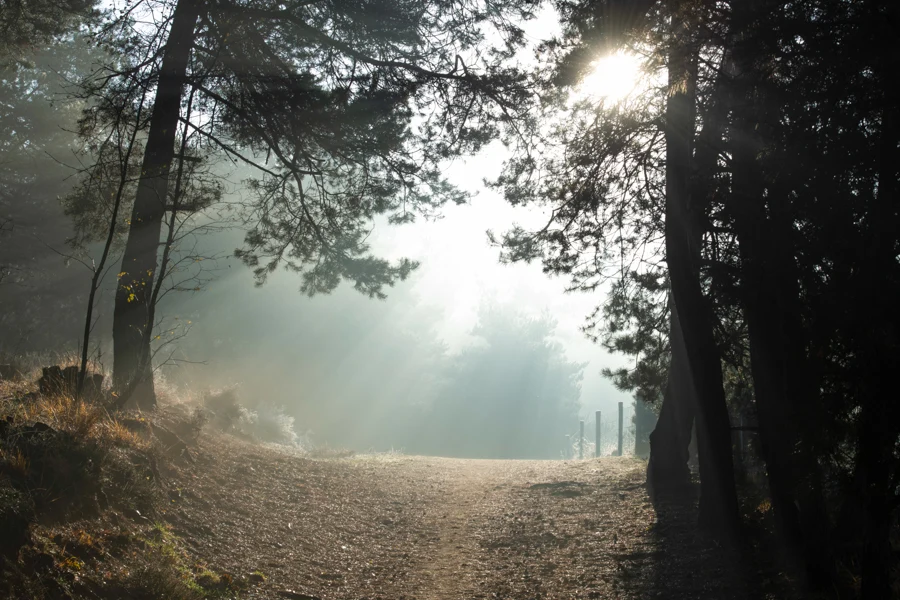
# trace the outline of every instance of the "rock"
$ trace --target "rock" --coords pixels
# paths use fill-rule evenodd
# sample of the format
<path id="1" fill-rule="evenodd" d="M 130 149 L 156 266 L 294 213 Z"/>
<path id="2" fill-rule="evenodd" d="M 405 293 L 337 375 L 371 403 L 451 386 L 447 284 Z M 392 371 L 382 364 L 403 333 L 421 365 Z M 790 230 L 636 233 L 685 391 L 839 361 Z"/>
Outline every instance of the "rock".
<path id="1" fill-rule="evenodd" d="M 32 424 L 21 426 L 17 429 L 17 433 L 23 436 L 35 436 L 42 435 L 46 433 L 55 433 L 56 431 L 49 424 L 38 421 Z"/>
<path id="2" fill-rule="evenodd" d="M 96 373 L 86 373 L 84 384 L 82 391 L 82 397 L 89 400 L 98 401 L 102 399 L 104 375 Z M 73 394 L 77 389 L 77 374 L 73 390 Z"/>
<path id="3" fill-rule="evenodd" d="M 266 581 L 266 577 L 262 573 L 256 572 L 252 572 L 248 577 L 248 581 L 254 584 L 258 584 Z"/>
<path id="4" fill-rule="evenodd" d="M 76 395 L 78 387 L 78 378 L 80 370 L 78 366 L 70 366 L 63 368 L 57 365 L 42 368 L 42 376 L 38 381 L 40 393 L 44 395 L 61 394 Z M 85 380 L 82 392 L 83 397 L 90 399 L 101 399 L 104 376 L 100 374 L 87 372 L 85 376 Z"/>
<path id="5" fill-rule="evenodd" d="M 75 366 L 71 366 L 64 368 L 62 374 L 64 387 L 66 391 L 73 392 L 78 389 L 77 388 L 79 368 Z"/>
<path id="6" fill-rule="evenodd" d="M 46 395 L 60 392 L 61 390 L 63 379 L 61 367 L 57 366 L 44 367 L 42 370 L 42 376 L 39 380 L 39 389 L 42 394 Z"/>

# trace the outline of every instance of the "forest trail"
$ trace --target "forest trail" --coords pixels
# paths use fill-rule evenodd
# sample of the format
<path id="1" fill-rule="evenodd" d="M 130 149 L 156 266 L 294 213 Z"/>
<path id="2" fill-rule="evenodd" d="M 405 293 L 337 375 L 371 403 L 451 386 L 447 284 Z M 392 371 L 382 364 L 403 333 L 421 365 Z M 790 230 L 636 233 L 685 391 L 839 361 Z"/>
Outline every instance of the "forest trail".
<path id="1" fill-rule="evenodd" d="M 423 579 L 419 594 L 422 600 L 436 600 L 444 598 L 462 598 L 474 585 L 467 560 L 474 556 L 478 549 L 472 526 L 473 516 L 481 512 L 491 495 L 491 474 L 495 472 L 493 461 L 442 461 L 434 467 L 445 478 L 445 489 L 438 494 L 438 498 L 426 507 L 425 525 L 436 532 L 433 549 L 422 565 Z"/>
<path id="2" fill-rule="evenodd" d="M 645 463 L 628 457 L 578 461 L 524 461 L 478 460 L 383 455 L 317 460 L 216 435 L 201 442 L 196 463 L 174 474 L 190 492 L 174 497 L 164 519 L 192 554 L 216 570 L 245 576 L 258 570 L 266 579 L 246 592 L 248 598 L 411 600 L 614 598 L 753 598 L 744 577 L 735 577 L 734 564 L 719 547 L 697 536 L 689 507 L 670 512 L 662 521 L 648 499 L 643 484 Z"/>

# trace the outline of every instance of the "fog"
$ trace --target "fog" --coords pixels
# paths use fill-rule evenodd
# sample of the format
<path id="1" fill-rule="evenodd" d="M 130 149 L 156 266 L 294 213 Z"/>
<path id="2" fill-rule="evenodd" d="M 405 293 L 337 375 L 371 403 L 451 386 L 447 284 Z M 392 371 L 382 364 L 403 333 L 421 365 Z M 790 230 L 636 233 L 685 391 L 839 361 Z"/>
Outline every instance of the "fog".
<path id="1" fill-rule="evenodd" d="M 310 298 L 300 292 L 296 274 L 278 270 L 262 287 L 254 287 L 250 272 L 235 259 L 220 261 L 217 278 L 199 293 L 176 295 L 164 305 L 167 314 L 191 325 L 188 336 L 178 342 L 174 357 L 179 362 L 162 370 L 168 383 L 193 391 L 236 387 L 243 402 L 281 406 L 294 418 L 295 429 L 313 443 L 339 446 L 357 450 L 398 450 L 471 456 L 473 447 L 482 447 L 476 456 L 557 458 L 567 449 L 565 435 L 577 433 L 579 416 L 593 432 L 594 411 L 602 410 L 611 426 L 618 402 L 625 402 L 626 423 L 630 423 L 631 399 L 600 375 L 600 368 L 622 366 L 622 360 L 587 340 L 579 328 L 587 314 L 602 300 L 602 294 L 565 293 L 566 281 L 546 277 L 538 264 L 499 264 L 499 249 L 490 246 L 485 230 L 503 231 L 515 223 L 534 224 L 543 217 L 537 211 L 511 208 L 483 185 L 482 179 L 494 175 L 504 157 L 503 148 L 495 145 L 480 156 L 448 166 L 450 179 L 473 195 L 469 204 L 447 207 L 440 218 L 396 226 L 379 223 L 371 237 L 373 253 L 390 258 L 409 257 L 422 263 L 409 279 L 388 290 L 385 300 L 369 299 L 343 284 L 334 293 Z M 493 386 L 487 394 L 473 381 L 468 387 L 448 380 L 460 361 L 488 344 L 477 328 L 491 325 L 492 314 L 494 325 L 503 319 L 508 334 L 530 337 L 536 349 L 496 362 L 496 380 L 481 384 Z M 526 368 L 529 361 L 541 360 L 537 347 L 553 347 L 554 359 L 574 364 L 571 387 L 537 377 Z M 502 413 L 489 418 L 462 410 L 455 417 L 436 422 L 435 402 L 462 405 L 475 393 Z M 241 243 L 242 231 L 234 229 L 204 240 L 206 254 L 226 253 Z M 560 402 L 571 402 L 548 422 L 546 436 L 557 441 L 536 438 L 528 423 Z M 520 395 L 524 386 L 545 385 L 548 396 L 530 404 Z M 490 421 L 496 432 L 475 431 L 475 419 Z M 433 443 L 436 428 L 459 443 Z M 507 435 L 503 444 L 485 445 L 484 439 Z M 547 330 L 539 333 L 518 331 L 542 323 Z M 463 396 L 455 400 L 445 396 L 450 389 Z M 605 439 L 610 450 L 614 439 L 610 433 Z M 575 395 L 570 398 L 554 398 L 567 392 Z"/>
<path id="2" fill-rule="evenodd" d="M 593 432 L 594 411 L 602 410 L 608 427 L 614 424 L 618 401 L 625 403 L 626 423 L 630 423 L 632 397 L 617 390 L 599 371 L 624 365 L 625 358 L 609 354 L 579 331 L 586 316 L 605 299 L 604 287 L 591 294 L 565 292 L 567 280 L 548 278 L 539 263 L 500 265 L 500 250 L 490 245 L 486 231 L 505 232 L 515 224 L 539 226 L 547 216 L 534 208 L 514 208 L 483 182 L 498 177 L 509 152 L 496 141 L 476 155 L 443 164 L 443 176 L 470 196 L 465 205 L 446 205 L 436 217 L 398 226 L 378 219 L 368 239 L 373 255 L 393 260 L 406 257 L 421 263 L 407 280 L 387 290 L 386 300 L 370 299 L 343 283 L 332 294 L 309 297 L 300 292 L 300 275 L 278 269 L 262 287 L 255 287 L 251 271 L 232 255 L 245 236 L 237 212 L 218 213 L 223 208 L 246 200 L 246 177 L 255 175 L 226 161 L 211 166 L 226 191 L 222 202 L 194 220 L 225 225 L 181 243 L 181 252 L 219 258 L 190 266 L 194 273 L 203 271 L 203 281 L 190 280 L 186 291 L 169 293 L 160 303 L 156 364 L 162 390 L 173 401 L 199 397 L 213 390 L 234 389 L 244 403 L 293 416 L 294 429 L 306 443 L 335 445 L 356 450 L 398 450 L 466 456 L 557 458 L 572 450 L 567 435 L 575 434 L 582 418 Z M 80 343 L 92 261 L 101 253 L 98 243 L 79 254 L 69 247 L 74 225 L 59 203 L 75 183 L 78 158 L 72 152 L 77 104 L 62 111 L 52 103 L 70 91 L 51 73 L 67 56 L 51 53 L 35 57 L 40 95 L 24 104 L 40 129 L 29 147 L 4 149 L 6 181 L 20 180 L 15 191 L 3 196 L 4 215 L 16 226 L 3 237 L 4 262 L 16 268 L 0 290 L 5 309 L 0 319 L 0 351 L 12 361 L 25 352 L 44 356 L 74 353 Z M 111 368 L 112 296 L 120 255 L 115 255 L 98 296 L 91 356 L 106 369 Z M 533 43 L 557 28 L 554 13 L 547 10 L 526 28 Z M 605 452 L 612 450 L 614 434 L 610 427 Z"/>
<path id="3" fill-rule="evenodd" d="M 871 600 L 899 596 L 900 403 L 891 401 L 900 357 L 900 96 L 896 95 L 898 2 L 588 2 L 379 0 L 328 2 L 149 0 L 33 0 L 0 4 L 0 540 L 0 597 L 105 590 L 185 588 L 183 598 L 268 589 L 293 597 L 457 597 L 565 596 L 804 597 L 820 595 Z M 150 586 L 141 567 L 120 558 L 182 554 Z M 381 587 L 377 573 L 395 578 L 401 561 L 403 587 Z M 306 557 L 309 572 L 282 577 Z M 104 530 L 76 532 L 89 519 Z"/>
<path id="4" fill-rule="evenodd" d="M 156 358 L 161 387 L 169 401 L 197 400 L 210 391 L 234 388 L 244 404 L 293 416 L 293 426 L 303 443 L 343 447 L 357 451 L 385 450 L 480 457 L 557 458 L 572 450 L 566 436 L 577 433 L 580 418 L 592 433 L 595 410 L 605 413 L 604 453 L 613 451 L 616 403 L 625 402 L 626 424 L 631 423 L 632 397 L 619 391 L 600 374 L 601 368 L 622 366 L 623 359 L 590 342 L 579 329 L 586 315 L 603 300 L 604 289 L 591 294 L 565 292 L 566 280 L 549 278 L 538 264 L 499 264 L 500 249 L 491 246 L 485 231 L 504 232 L 514 224 L 535 225 L 545 216 L 536 210 L 511 207 L 482 182 L 498 173 L 506 153 L 497 143 L 477 156 L 447 165 L 449 179 L 472 196 L 467 204 L 445 207 L 439 217 L 402 225 L 377 223 L 369 239 L 374 254 L 391 259 L 407 257 L 421 262 L 408 280 L 386 290 L 386 300 L 370 299 L 344 284 L 331 294 L 309 297 L 299 291 L 299 275 L 278 269 L 262 287 L 255 287 L 251 271 L 230 255 L 242 242 L 244 231 L 235 221 L 186 245 L 204 255 L 222 257 L 204 264 L 210 279 L 196 291 L 172 292 L 160 303 L 162 343 L 172 330 L 172 343 L 164 344 Z M 57 203 L 45 202 L 37 218 L 21 217 L 4 246 L 20 267 L 14 283 L 3 285 L 2 351 L 8 358 L 27 353 L 50 356 L 75 352 L 79 343 L 90 274 L 65 244 L 72 226 Z M 91 353 L 106 368 L 111 367 L 112 274 L 107 276 L 99 301 Z M 68 171 L 44 158 L 47 175 L 37 181 L 35 194 L 66 193 Z M 228 192 L 226 203 L 242 199 L 241 173 L 220 166 Z M 476 375 L 470 366 L 481 361 L 492 366 Z M 493 342 L 484 335 L 493 326 Z M 503 336 L 516 341 L 504 347 Z"/>

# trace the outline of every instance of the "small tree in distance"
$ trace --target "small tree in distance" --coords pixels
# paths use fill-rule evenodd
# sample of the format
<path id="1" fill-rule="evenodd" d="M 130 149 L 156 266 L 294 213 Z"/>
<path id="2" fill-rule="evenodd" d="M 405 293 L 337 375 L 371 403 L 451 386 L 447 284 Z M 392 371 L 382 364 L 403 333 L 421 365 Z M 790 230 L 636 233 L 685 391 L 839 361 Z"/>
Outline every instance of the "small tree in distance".
<path id="1" fill-rule="evenodd" d="M 450 359 L 443 375 L 444 382 L 427 412 L 419 440 L 411 444 L 412 451 L 447 456 L 486 458 L 559 458 L 566 447 L 566 437 L 577 425 L 580 406 L 580 388 L 584 365 L 570 361 L 559 344 L 551 339 L 556 325 L 548 316 L 530 318 L 513 310 L 496 307 L 482 307 L 477 325 L 472 332 L 477 341 Z"/>

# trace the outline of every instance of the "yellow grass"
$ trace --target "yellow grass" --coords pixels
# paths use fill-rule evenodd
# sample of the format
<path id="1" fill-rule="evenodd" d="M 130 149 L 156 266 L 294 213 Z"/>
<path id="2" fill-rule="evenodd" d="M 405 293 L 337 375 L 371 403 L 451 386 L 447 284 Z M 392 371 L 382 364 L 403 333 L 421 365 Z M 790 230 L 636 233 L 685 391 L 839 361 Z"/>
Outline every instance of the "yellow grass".
<path id="1" fill-rule="evenodd" d="M 90 437 L 93 433 L 96 426 L 103 417 L 105 411 L 96 405 L 78 401 L 67 395 L 56 395 L 52 396 L 44 396 L 33 402 L 23 404 L 23 416 L 26 421 L 41 421 L 56 429 L 70 432 L 79 437 Z"/>
<path id="2" fill-rule="evenodd" d="M 22 477 L 26 477 L 29 466 L 29 460 L 22 454 L 21 450 L 16 450 L 15 454 L 5 450 L 0 446 L 0 460 L 6 467 L 10 471 Z"/>
<path id="3" fill-rule="evenodd" d="M 73 366 L 80 367 L 81 363 L 80 353 L 74 350 L 40 353 L 36 352 L 20 354 L 15 356 L 0 356 L 0 362 L 14 364 L 24 380 L 35 381 L 42 376 L 42 367 L 56 365 L 62 368 Z M 107 373 L 106 369 L 102 362 L 95 359 L 89 359 L 87 367 L 90 373 Z"/>
<path id="4" fill-rule="evenodd" d="M 122 424 L 102 406 L 93 402 L 79 401 L 67 394 L 37 396 L 34 400 L 21 402 L 7 400 L 0 405 L 0 415 L 10 415 L 17 424 L 42 422 L 57 430 L 68 432 L 79 438 L 92 440 L 102 443 L 143 447 L 149 443 L 139 435 Z"/>

